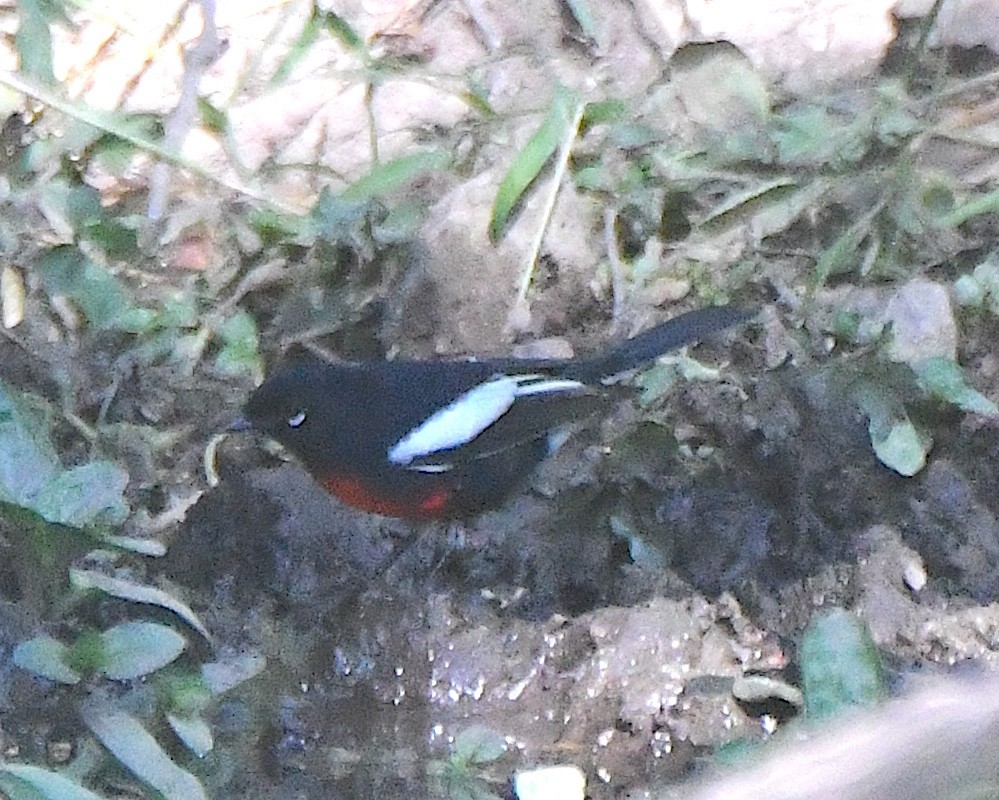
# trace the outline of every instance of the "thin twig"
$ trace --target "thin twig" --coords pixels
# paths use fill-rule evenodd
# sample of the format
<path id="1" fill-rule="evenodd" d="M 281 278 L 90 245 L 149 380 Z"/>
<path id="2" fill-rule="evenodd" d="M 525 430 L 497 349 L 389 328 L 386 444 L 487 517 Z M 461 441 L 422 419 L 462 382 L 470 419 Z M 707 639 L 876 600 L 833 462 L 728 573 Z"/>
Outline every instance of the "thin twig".
<path id="1" fill-rule="evenodd" d="M 176 106 L 166 121 L 164 129 L 163 145 L 168 151 L 180 152 L 184 141 L 197 119 L 197 103 L 200 84 L 204 73 L 217 57 L 219 52 L 219 41 L 215 18 L 215 0 L 200 0 L 203 23 L 203 30 L 196 43 L 185 55 L 185 67 L 180 96 Z M 150 220 L 160 220 L 166 208 L 170 184 L 170 164 L 160 161 L 153 169 L 151 180 L 147 215 Z"/>
<path id="2" fill-rule="evenodd" d="M 616 231 L 617 210 L 609 206 L 604 212 L 603 220 L 604 224 L 603 230 L 605 247 L 607 254 L 611 279 L 612 301 L 612 319 L 610 329 L 610 335 L 616 335 L 619 331 L 623 313 L 624 293 L 624 275 L 625 267 L 619 253 Z"/>

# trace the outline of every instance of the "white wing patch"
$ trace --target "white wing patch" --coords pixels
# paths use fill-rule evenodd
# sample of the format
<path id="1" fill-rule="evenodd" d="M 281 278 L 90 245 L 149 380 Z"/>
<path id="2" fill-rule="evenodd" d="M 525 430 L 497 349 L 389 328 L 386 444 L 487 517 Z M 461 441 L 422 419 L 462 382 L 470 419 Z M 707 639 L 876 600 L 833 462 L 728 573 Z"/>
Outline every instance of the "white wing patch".
<path id="1" fill-rule="evenodd" d="M 561 379 L 551 379 L 538 375 L 500 375 L 476 386 L 427 418 L 390 448 L 387 455 L 390 463 L 399 466 L 408 466 L 414 461 L 442 451 L 452 450 L 470 442 L 509 411 L 518 397 L 545 394 L 572 393 L 585 388 L 585 384 L 576 381 Z M 422 471 L 447 471 L 449 465 L 421 465 L 416 468 Z"/>

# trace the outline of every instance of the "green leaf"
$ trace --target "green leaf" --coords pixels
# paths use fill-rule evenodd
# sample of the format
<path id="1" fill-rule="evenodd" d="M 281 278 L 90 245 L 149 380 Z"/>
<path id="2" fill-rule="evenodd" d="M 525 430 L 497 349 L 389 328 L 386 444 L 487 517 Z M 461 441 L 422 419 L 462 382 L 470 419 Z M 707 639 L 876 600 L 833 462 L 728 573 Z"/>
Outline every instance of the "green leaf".
<path id="1" fill-rule="evenodd" d="M 31 765 L 4 763 L 0 765 L 0 792 L 15 800 L 30 797 L 40 800 L 103 800 L 100 796 L 88 790 L 71 780 L 55 772 Z M 18 788 L 12 786 L 5 780 L 9 776 L 29 787 L 36 794 L 30 795 L 18 793 Z"/>
<path id="2" fill-rule="evenodd" d="M 277 86 L 283 84 L 287 79 L 296 65 L 302 61 L 317 40 L 320 29 L 318 7 L 313 3 L 312 12 L 299 35 L 291 44 L 284 57 L 279 63 L 270 81 L 271 86 Z"/>
<path id="3" fill-rule="evenodd" d="M 779 125 L 772 135 L 779 162 L 787 166 L 801 167 L 841 169 L 854 164 L 862 159 L 870 147 L 870 120 L 868 115 L 854 120 L 833 114 L 828 110 L 818 106 L 808 105 L 790 110 L 779 119 Z"/>
<path id="4" fill-rule="evenodd" d="M 730 229 L 736 224 L 752 219 L 768 209 L 780 208 L 779 223 L 769 225 L 763 230 L 758 224 L 752 226 L 754 237 L 760 238 L 785 229 L 808 208 L 814 205 L 815 201 L 826 190 L 819 181 L 814 181 L 800 188 L 792 177 L 779 177 L 731 195 L 708 213 L 700 225 L 707 233 L 716 233 Z"/>
<path id="5" fill-rule="evenodd" d="M 906 477 L 912 477 L 924 468 L 929 450 L 928 440 L 922 436 L 912 423 L 907 420 L 894 420 L 890 425 L 885 426 L 873 420 L 869 423 L 869 433 L 875 455 L 886 466 Z"/>
<path id="6" fill-rule="evenodd" d="M 259 354 L 259 342 L 256 324 L 252 316 L 244 310 L 238 310 L 236 313 L 224 320 L 216 331 L 223 342 L 223 347 L 216 358 L 215 367 L 224 374 L 230 375 L 247 374 L 255 377 L 263 373 L 263 364 Z"/>
<path id="7" fill-rule="evenodd" d="M 105 658 L 102 673 L 113 680 L 129 680 L 141 677 L 164 667 L 174 661 L 186 647 L 186 639 L 169 626 L 151 622 L 135 621 L 114 626 L 102 634 Z"/>
<path id="8" fill-rule="evenodd" d="M 485 726 L 479 725 L 473 725 L 461 731 L 455 736 L 453 753 L 454 757 L 467 764 L 486 764 L 497 760 L 507 752 L 508 747 L 505 738 L 497 732 Z"/>
<path id="9" fill-rule="evenodd" d="M 918 363 L 913 367 L 918 377 L 921 387 L 930 394 L 939 399 L 952 404 L 963 411 L 993 417 L 999 416 L 999 407 L 985 396 L 968 385 L 961 369 L 957 362 L 946 357 L 937 356 Z"/>
<path id="10" fill-rule="evenodd" d="M 597 41 L 599 31 L 597 25 L 595 16 L 588 0 L 564 0 L 565 4 L 578 25 L 585 39 L 592 41 Z"/>
<path id="11" fill-rule="evenodd" d="M 129 480 L 128 474 L 116 465 L 105 461 L 94 461 L 89 463 L 60 472 L 47 482 L 33 499 L 31 507 L 48 521 L 77 528 L 84 528 L 95 525 L 118 525 L 125 521 L 129 513 L 129 508 L 124 498 L 124 493 Z"/>
<path id="12" fill-rule="evenodd" d="M 133 308 L 122 284 L 107 270 L 94 262 L 75 246 L 64 245 L 49 250 L 40 257 L 37 267 L 42 277 L 43 285 L 49 294 L 66 296 L 82 311 L 89 324 L 98 328 L 127 330 L 133 322 L 125 315 Z"/>
<path id="13" fill-rule="evenodd" d="M 0 499 L 30 509 L 32 500 L 60 468 L 54 449 L 45 434 L 45 429 L 41 415 L 30 412 L 21 398 L 16 398 L 0 381 Z"/>
<path id="14" fill-rule="evenodd" d="M 904 407 L 895 396 L 874 385 L 866 385 L 858 391 L 858 403 L 862 411 L 869 418 L 869 435 L 875 455 L 886 466 L 906 477 L 911 477 L 923 469 L 932 443 L 931 439 L 918 431 L 909 419 Z"/>
<path id="15" fill-rule="evenodd" d="M 82 675 L 67 665 L 68 647 L 49 636 L 40 636 L 18 644 L 12 654 L 14 665 L 40 676 L 59 683 L 74 685 L 82 679 Z"/>
<path id="16" fill-rule="evenodd" d="M 210 753 L 214 746 L 213 734 L 210 726 L 200 717 L 195 715 L 189 716 L 184 716 L 172 713 L 168 713 L 166 717 L 169 724 L 178 737 L 190 751 L 200 758 Z"/>
<path id="17" fill-rule="evenodd" d="M 213 694 L 221 694 L 250 679 L 263 672 L 266 666 L 266 660 L 264 656 L 255 654 L 244 654 L 222 662 L 214 662 L 203 664 L 201 670 L 205 684 Z"/>
<path id="18" fill-rule="evenodd" d="M 886 684 L 878 653 L 865 626 L 858 619 L 841 609 L 833 609 L 816 617 L 805 631 L 799 651 L 803 688 L 807 713 L 817 718 L 827 717 L 855 705 L 873 705 L 885 696 Z"/>
<path id="19" fill-rule="evenodd" d="M 323 27 L 336 38 L 346 47 L 353 50 L 361 50 L 364 46 L 364 40 L 344 18 L 332 11 L 327 11 L 322 14 L 321 19 Z"/>
<path id="20" fill-rule="evenodd" d="M 382 199 L 387 195 L 411 183 L 423 175 L 446 168 L 451 162 L 451 155 L 442 150 L 429 150 L 408 155 L 373 166 L 368 173 L 343 190 L 338 196 L 343 202 L 365 204 L 373 200 Z"/>
<path id="21" fill-rule="evenodd" d="M 197 101 L 197 106 L 201 123 L 204 128 L 210 132 L 217 134 L 225 134 L 230 128 L 229 118 L 227 112 L 217 107 L 208 99 L 204 97 L 199 97 Z"/>
<path id="22" fill-rule="evenodd" d="M 52 41 L 49 26 L 51 5 L 43 0 L 18 0 L 15 7 L 19 13 L 19 22 L 17 31 L 14 37 L 14 43 L 19 59 L 19 68 L 22 73 L 43 83 L 51 85 L 55 83 L 52 61 Z"/>
<path id="23" fill-rule="evenodd" d="M 137 259 L 139 255 L 137 228 L 120 218 L 110 218 L 102 216 L 101 219 L 87 226 L 85 232 L 86 238 L 101 248 L 107 257 L 112 260 L 120 260 Z"/>
<path id="24" fill-rule="evenodd" d="M 0 501 L 25 509 L 38 515 L 49 523 L 77 528 L 119 523 L 126 518 L 129 510 L 123 495 L 129 476 L 111 462 L 96 461 L 64 471 L 46 434 L 47 424 L 44 415 L 30 410 L 23 397 L 17 399 L 0 381 Z"/>
<path id="25" fill-rule="evenodd" d="M 38 195 L 39 208 L 57 235 L 65 241 L 75 241 L 87 228 L 101 221 L 100 197 L 92 187 L 71 184 L 63 178 L 54 178 L 40 187 Z"/>
<path id="26" fill-rule="evenodd" d="M 517 155 L 501 181 L 493 206 L 489 230 L 492 242 L 498 240 L 504 229 L 514 208 L 568 133 L 579 102 L 575 94 L 565 87 L 559 87 L 546 116 L 541 125 Z"/>
<path id="27" fill-rule="evenodd" d="M 627 543 L 631 560 L 635 565 L 645 569 L 656 570 L 662 570 L 668 565 L 664 552 L 633 526 L 631 521 L 620 515 L 616 514 L 609 518 L 610 526 L 613 534 Z"/>
<path id="28" fill-rule="evenodd" d="M 70 585 L 79 590 L 97 590 L 128 601 L 158 606 L 174 613 L 211 643 L 211 637 L 201 621 L 190 607 L 160 589 L 105 575 L 99 572 L 87 570 L 70 569 Z"/>
<path id="29" fill-rule="evenodd" d="M 959 205 L 950 212 L 938 218 L 937 223 L 942 228 L 950 228 L 960 226 L 974 217 L 986 214 L 992 214 L 999 211 L 999 189 L 978 196 Z"/>
<path id="30" fill-rule="evenodd" d="M 137 777 L 157 791 L 166 800 L 207 800 L 207 794 L 197 778 L 173 762 L 167 754 L 136 718 L 129 714 L 94 702 L 84 705 L 83 718 L 85 723 L 103 745 L 123 765 Z"/>
<path id="31" fill-rule="evenodd" d="M 831 276 L 849 271 L 859 263 L 858 251 L 869 231 L 867 224 L 854 224 L 838 236 L 836 240 L 827 248 L 823 251 L 815 265 L 813 279 L 810 291 L 821 288 Z"/>

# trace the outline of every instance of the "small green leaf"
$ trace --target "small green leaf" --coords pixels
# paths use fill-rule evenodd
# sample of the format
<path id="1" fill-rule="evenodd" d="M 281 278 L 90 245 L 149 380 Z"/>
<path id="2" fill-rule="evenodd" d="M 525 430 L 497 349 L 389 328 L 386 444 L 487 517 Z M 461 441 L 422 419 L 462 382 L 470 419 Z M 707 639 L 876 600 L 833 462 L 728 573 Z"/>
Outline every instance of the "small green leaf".
<path id="1" fill-rule="evenodd" d="M 663 570 L 667 564 L 664 552 L 649 541 L 647 537 L 635 529 L 631 522 L 620 515 L 614 514 L 609 519 L 610 526 L 613 534 L 627 543 L 631 560 L 635 565 L 645 569 Z"/>
<path id="2" fill-rule="evenodd" d="M 408 155 L 373 166 L 370 171 L 342 191 L 338 196 L 343 202 L 364 204 L 374 200 L 383 199 L 387 195 L 411 183 L 425 174 L 446 168 L 451 162 L 451 155 L 442 150 L 429 150 Z"/>
<path id="3" fill-rule="evenodd" d="M 322 26 L 345 46 L 353 50 L 361 50 L 364 45 L 364 40 L 344 18 L 332 11 L 327 11 L 321 14 Z"/>
<path id="4" fill-rule="evenodd" d="M 153 788 L 166 800 L 207 800 L 207 794 L 196 777 L 173 762 L 167 754 L 136 718 L 129 714 L 95 702 L 84 705 L 83 718 L 86 725 L 111 754 L 138 778 Z"/>
<path id="5" fill-rule="evenodd" d="M 99 533 L 98 536 L 100 540 L 114 547 L 140 554 L 155 557 L 163 557 L 166 553 L 166 548 L 163 543 L 153 539 Z"/>
<path id="6" fill-rule="evenodd" d="M 701 226 L 706 232 L 715 233 L 730 229 L 735 225 L 753 217 L 769 207 L 778 205 L 793 208 L 793 212 L 782 214 L 783 222 L 776 228 L 781 231 L 789 225 L 815 201 L 816 195 L 824 191 L 817 180 L 799 189 L 795 180 L 789 177 L 779 177 L 728 196 L 702 220 Z M 758 226 L 754 226 L 754 235 L 761 238 L 775 231 L 765 230 L 755 230 Z"/>
<path id="7" fill-rule="evenodd" d="M 846 272 L 854 268 L 859 262 L 858 252 L 861 245 L 869 232 L 867 224 L 854 224 L 838 236 L 836 240 L 827 248 L 823 251 L 815 265 L 811 291 L 822 287 L 830 276 Z"/>
<path id="8" fill-rule="evenodd" d="M 80 528 L 122 522 L 129 510 L 122 496 L 129 476 L 111 462 L 96 461 L 63 471 L 47 435 L 47 422 L 45 415 L 31 408 L 27 396 L 15 397 L 0 381 L 0 503 L 8 503 L 30 511 L 52 524 Z"/>
<path id="9" fill-rule="evenodd" d="M 210 726 L 200 717 L 195 715 L 189 716 L 184 716 L 172 713 L 168 713 L 166 717 L 169 724 L 178 737 L 190 751 L 201 759 L 213 750 L 214 744 L 213 734 Z"/>
<path id="10" fill-rule="evenodd" d="M 313 3 L 311 16 L 306 21 L 300 34 L 291 44 L 283 58 L 279 63 L 272 76 L 270 82 L 271 86 L 279 86 L 285 82 L 297 64 L 301 62 L 318 39 L 320 28 L 319 17 L 320 13 L 315 3 Z"/>
<path id="11" fill-rule="evenodd" d="M 136 260 L 139 256 L 138 236 L 136 228 L 122 219 L 105 217 L 87 226 L 85 230 L 86 238 L 101 248 L 107 257 L 112 260 Z"/>
<path id="12" fill-rule="evenodd" d="M 599 32 L 594 13 L 592 8 L 587 0 L 564 0 L 565 3 L 580 29 L 584 38 L 590 41 L 597 41 Z"/>
<path id="13" fill-rule="evenodd" d="M 923 469 L 933 440 L 918 431 L 909 419 L 905 409 L 899 400 L 881 387 L 871 384 L 861 388 L 858 395 L 858 403 L 862 411 L 869 418 L 869 435 L 875 455 L 884 465 L 906 477 L 911 477 Z"/>
<path id="14" fill-rule="evenodd" d="M 999 409 L 996 404 L 967 384 L 960 366 L 953 360 L 939 355 L 914 365 L 921 387 L 932 395 L 959 408 L 963 411 L 993 417 L 999 416 Z"/>
<path id="15" fill-rule="evenodd" d="M 906 477 L 912 477 L 924 468 L 929 450 L 928 442 L 909 420 L 896 420 L 886 428 L 872 421 L 869 425 L 869 433 L 875 455 L 887 467 Z"/>
<path id="16" fill-rule="evenodd" d="M 135 621 L 114 626 L 102 634 L 105 658 L 102 667 L 103 674 L 114 680 L 131 680 L 151 673 L 173 662 L 186 647 L 186 639 L 169 626 L 149 622 Z"/>
<path id="17" fill-rule="evenodd" d="M 498 240 L 506 226 L 511 213 L 527 189 L 537 177 L 549 159 L 556 151 L 559 145 L 568 134 L 579 100 L 572 91 L 564 87 L 559 87 L 543 122 L 514 159 L 501 182 L 493 206 L 489 230 L 492 242 Z"/>
<path id="18" fill-rule="evenodd" d="M 214 105 L 211 101 L 204 97 L 199 97 L 197 103 L 200 119 L 202 126 L 212 133 L 219 134 L 225 134 L 230 128 L 229 118 L 227 112 Z"/>
<path id="19" fill-rule="evenodd" d="M 885 696 L 886 684 L 878 653 L 867 629 L 860 621 L 842 609 L 834 609 L 816 617 L 805 631 L 799 651 L 803 688 L 807 713 L 817 718 L 829 716 L 855 705 L 873 705 Z"/>
<path id="20" fill-rule="evenodd" d="M 125 315 L 133 307 L 123 286 L 109 271 L 94 262 L 75 246 L 63 245 L 49 250 L 39 258 L 38 267 L 45 289 L 49 294 L 66 296 L 78 306 L 90 324 L 98 328 L 113 329 L 126 329 L 122 322 L 131 323 Z"/>
<path id="21" fill-rule="evenodd" d="M 856 120 L 837 115 L 825 108 L 811 105 L 791 109 L 780 117 L 778 126 L 772 135 L 780 164 L 792 167 L 843 169 L 860 161 L 870 148 L 870 119 L 866 117 Z"/>
<path id="22" fill-rule="evenodd" d="M 100 796 L 88 790 L 71 780 L 57 773 L 32 765 L 4 763 L 0 765 L 0 792 L 10 797 L 10 800 L 20 800 L 30 797 L 34 800 L 104 800 Z M 17 793 L 20 787 L 13 787 L 5 781 L 8 776 L 13 778 L 29 787 L 36 794 L 30 795 Z"/>
<path id="23" fill-rule="evenodd" d="M 18 644 L 12 654 L 14 664 L 23 669 L 53 681 L 70 685 L 78 683 L 82 678 L 81 674 L 67 665 L 66 660 L 69 650 L 65 645 L 48 636 L 40 636 Z"/>
<path id="24" fill-rule="evenodd" d="M 263 672 L 266 666 L 266 660 L 264 656 L 255 654 L 247 654 L 234 657 L 226 661 L 202 664 L 201 672 L 205 683 L 212 693 L 221 694 L 250 679 Z"/>
<path id="25" fill-rule="evenodd" d="M 216 331 L 223 342 L 223 347 L 216 358 L 215 365 L 220 372 L 228 375 L 247 374 L 253 376 L 263 374 L 263 364 L 259 354 L 259 340 L 255 321 L 249 313 L 239 309 L 236 313 L 224 320 Z"/>
<path id="26" fill-rule="evenodd" d="M 999 211 L 999 190 L 993 190 L 960 204 L 950 212 L 939 217 L 936 221 L 941 228 L 950 228 L 960 226 L 974 217 L 986 214 L 993 214 Z"/>
<path id="27" fill-rule="evenodd" d="M 118 525 L 128 517 L 129 508 L 123 496 L 130 477 L 126 472 L 110 462 L 94 461 L 58 473 L 44 485 L 32 500 L 31 507 L 49 522 L 80 528 L 84 528 L 96 525 Z"/>
<path id="28" fill-rule="evenodd" d="M 16 397 L 0 381 L 0 499 L 24 507 L 30 507 L 31 501 L 60 468 L 54 449 L 44 432 L 45 428 L 40 414 L 32 413 L 21 397 Z"/>
<path id="29" fill-rule="evenodd" d="M 485 726 L 479 725 L 473 725 L 461 731 L 455 736 L 454 745 L 454 757 L 468 764 L 486 764 L 495 761 L 504 755 L 508 748 L 505 738 L 497 732 Z"/>
<path id="30" fill-rule="evenodd" d="M 14 37 L 14 44 L 18 54 L 20 71 L 26 75 L 46 84 L 55 84 L 52 61 L 52 39 L 49 27 L 51 4 L 41 0 L 18 0 L 14 7 L 19 13 L 19 22 L 17 31 Z"/>

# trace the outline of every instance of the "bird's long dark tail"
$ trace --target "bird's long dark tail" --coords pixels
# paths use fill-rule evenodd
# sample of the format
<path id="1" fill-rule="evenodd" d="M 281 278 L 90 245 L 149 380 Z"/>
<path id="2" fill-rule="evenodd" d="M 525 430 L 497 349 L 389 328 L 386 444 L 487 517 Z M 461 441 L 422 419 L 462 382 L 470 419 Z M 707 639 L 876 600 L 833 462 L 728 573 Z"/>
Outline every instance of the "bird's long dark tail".
<path id="1" fill-rule="evenodd" d="M 688 312 L 641 333 L 612 347 L 605 353 L 574 362 L 574 367 L 566 377 L 587 381 L 591 381 L 612 376 L 638 367 L 669 351 L 702 338 L 707 335 L 747 320 L 754 316 L 757 311 L 718 306 Z"/>

